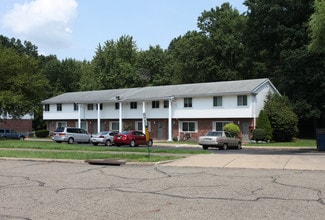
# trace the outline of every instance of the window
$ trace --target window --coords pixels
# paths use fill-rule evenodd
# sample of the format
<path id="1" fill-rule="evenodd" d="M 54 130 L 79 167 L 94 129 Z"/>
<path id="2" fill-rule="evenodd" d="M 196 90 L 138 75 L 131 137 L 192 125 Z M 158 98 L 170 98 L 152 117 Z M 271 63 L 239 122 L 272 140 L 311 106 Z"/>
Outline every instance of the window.
<path id="1" fill-rule="evenodd" d="M 115 108 L 117 111 L 120 107 L 120 105 L 117 101 L 115 104 Z"/>
<path id="2" fill-rule="evenodd" d="M 230 121 L 217 121 L 213 123 L 213 130 L 218 131 L 223 131 L 223 128 L 226 124 L 231 123 L 233 122 Z"/>
<path id="3" fill-rule="evenodd" d="M 163 105 L 164 103 L 164 108 L 169 108 L 169 101 L 168 100 L 164 100 Z"/>
<path id="4" fill-rule="evenodd" d="M 135 124 L 135 130 L 143 131 L 142 130 L 142 121 L 136 121 Z"/>
<path id="5" fill-rule="evenodd" d="M 100 103 L 100 110 L 103 110 L 103 105 L 104 104 Z M 96 104 L 96 110 L 98 110 L 98 104 Z"/>
<path id="6" fill-rule="evenodd" d="M 218 107 L 222 106 L 222 96 L 216 96 L 214 97 L 213 98 L 213 105 L 214 107 Z"/>
<path id="7" fill-rule="evenodd" d="M 192 107 L 192 98 L 184 98 L 184 105 L 185 109 L 187 107 Z"/>
<path id="8" fill-rule="evenodd" d="M 87 110 L 94 110 L 93 104 L 88 104 L 87 106 Z"/>
<path id="9" fill-rule="evenodd" d="M 143 125 L 142 121 L 136 121 L 135 124 L 135 130 L 143 131 L 142 130 L 142 125 Z M 151 125 L 150 121 L 147 121 L 148 129 L 149 133 L 151 130 Z"/>
<path id="10" fill-rule="evenodd" d="M 159 101 L 152 101 L 152 108 L 159 108 Z"/>
<path id="11" fill-rule="evenodd" d="M 191 121 L 185 121 L 183 122 L 182 123 L 182 131 L 185 132 L 195 132 L 196 130 L 196 126 L 197 122 Z"/>
<path id="12" fill-rule="evenodd" d="M 237 106 L 247 106 L 247 95 L 240 95 L 238 96 L 237 97 Z"/>
<path id="13" fill-rule="evenodd" d="M 57 111 L 62 111 L 62 104 L 57 104 Z"/>
<path id="14" fill-rule="evenodd" d="M 119 122 L 117 121 L 114 121 L 110 122 L 110 130 L 119 130 Z"/>
<path id="15" fill-rule="evenodd" d="M 45 104 L 44 107 L 44 111 L 50 111 L 50 105 L 49 104 Z"/>
<path id="16" fill-rule="evenodd" d="M 137 109 L 137 102 L 131 102 L 130 104 L 130 108 L 133 109 Z"/>
<path id="17" fill-rule="evenodd" d="M 59 121 L 57 122 L 56 123 L 56 127 L 66 127 L 67 126 L 67 122 L 65 121 Z"/>
<path id="18" fill-rule="evenodd" d="M 78 105 L 79 104 L 74 103 L 74 111 L 78 111 L 78 107 L 79 109 Z"/>

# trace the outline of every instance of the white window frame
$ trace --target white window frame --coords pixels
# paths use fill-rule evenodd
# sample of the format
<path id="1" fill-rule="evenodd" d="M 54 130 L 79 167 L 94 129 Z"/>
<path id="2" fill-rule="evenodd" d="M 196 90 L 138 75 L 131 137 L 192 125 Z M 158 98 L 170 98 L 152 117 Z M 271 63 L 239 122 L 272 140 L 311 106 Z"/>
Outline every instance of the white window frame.
<path id="1" fill-rule="evenodd" d="M 223 131 L 223 128 L 226 124 L 233 123 L 233 121 L 213 121 L 212 124 L 212 130 L 214 131 L 218 131 L 220 130 L 216 130 L 216 123 L 222 123 L 222 130 L 220 131 Z"/>
<path id="2" fill-rule="evenodd" d="M 181 121 L 180 126 L 180 131 L 186 133 L 196 133 L 198 130 L 198 122 L 196 121 Z M 195 128 L 194 131 L 184 131 L 183 128 L 183 123 L 194 123 Z"/>
<path id="3" fill-rule="evenodd" d="M 56 124 L 56 128 L 59 127 L 67 127 L 67 121 L 57 121 Z"/>
<path id="4" fill-rule="evenodd" d="M 142 121 L 135 121 L 135 130 L 141 131 L 144 133 L 146 131 L 142 131 L 143 126 L 142 128 L 142 122 L 144 121 L 140 120 Z M 151 122 L 147 120 L 148 127 L 148 131 L 151 132 Z"/>
<path id="5" fill-rule="evenodd" d="M 119 121 L 110 121 L 109 124 L 109 129 L 111 130 L 119 130 Z M 113 126 L 115 124 L 116 124 L 115 127 L 117 124 L 117 129 L 114 129 Z"/>
<path id="6" fill-rule="evenodd" d="M 248 99 L 247 95 L 238 95 L 237 98 L 237 106 L 241 107 L 249 105 L 248 104 Z"/>
<path id="7" fill-rule="evenodd" d="M 184 108 L 192 108 L 193 106 L 193 98 L 191 97 L 185 97 L 184 100 Z"/>
<path id="8" fill-rule="evenodd" d="M 221 96 L 214 96 L 213 99 L 213 107 L 222 107 L 223 105 L 223 97 Z M 218 99 L 221 103 L 221 105 L 218 105 Z"/>

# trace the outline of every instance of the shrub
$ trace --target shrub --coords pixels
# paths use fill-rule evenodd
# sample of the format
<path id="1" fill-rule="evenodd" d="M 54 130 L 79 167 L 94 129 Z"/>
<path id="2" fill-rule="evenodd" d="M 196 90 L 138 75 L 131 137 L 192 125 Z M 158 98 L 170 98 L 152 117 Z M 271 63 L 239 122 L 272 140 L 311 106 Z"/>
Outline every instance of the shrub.
<path id="1" fill-rule="evenodd" d="M 35 131 L 35 133 L 36 137 L 40 138 L 44 138 L 49 136 L 49 131 L 47 130 L 38 130 L 40 131 Z"/>
<path id="2" fill-rule="evenodd" d="M 240 130 L 239 126 L 238 126 L 233 123 L 229 123 L 225 125 L 223 129 L 228 132 L 233 136 L 240 137 Z"/>
<path id="3" fill-rule="evenodd" d="M 273 129 L 273 140 L 279 142 L 290 142 L 298 133 L 298 118 L 296 114 L 295 114 L 291 105 L 288 98 L 284 96 L 281 96 L 277 94 L 270 94 L 267 98 L 264 108 L 266 114 L 270 120 L 271 125 Z"/>
<path id="4" fill-rule="evenodd" d="M 264 135 L 263 140 L 270 140 L 272 139 L 272 135 L 273 129 L 272 129 L 270 121 L 267 115 L 266 115 L 264 110 L 261 110 L 258 117 L 256 121 L 256 129 L 264 129 Z"/>
<path id="5" fill-rule="evenodd" d="M 266 140 L 266 133 L 264 129 L 255 129 L 253 132 L 253 139 L 256 141 L 261 141 Z"/>

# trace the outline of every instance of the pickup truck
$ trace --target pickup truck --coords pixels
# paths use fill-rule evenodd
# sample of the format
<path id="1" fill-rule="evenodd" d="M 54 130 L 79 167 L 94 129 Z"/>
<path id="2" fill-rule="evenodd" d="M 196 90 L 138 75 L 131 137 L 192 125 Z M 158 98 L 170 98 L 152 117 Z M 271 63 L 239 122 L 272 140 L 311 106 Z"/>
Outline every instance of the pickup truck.
<path id="1" fill-rule="evenodd" d="M 200 136 L 198 142 L 199 145 L 202 145 L 203 149 L 206 150 L 210 147 L 213 147 L 218 148 L 224 150 L 231 148 L 242 149 L 242 143 L 241 139 L 232 136 L 229 132 L 219 131 L 208 131 L 205 136 Z"/>
<path id="2" fill-rule="evenodd" d="M 0 128 L 0 139 L 14 139 L 23 140 L 25 139 L 25 135 L 18 133 L 16 131 L 9 129 L 4 129 Z"/>

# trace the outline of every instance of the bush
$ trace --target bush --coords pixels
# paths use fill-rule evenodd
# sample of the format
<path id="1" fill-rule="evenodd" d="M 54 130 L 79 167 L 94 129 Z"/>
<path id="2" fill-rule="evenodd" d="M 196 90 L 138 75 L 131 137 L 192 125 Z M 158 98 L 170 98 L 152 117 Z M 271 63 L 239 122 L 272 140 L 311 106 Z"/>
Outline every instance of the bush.
<path id="1" fill-rule="evenodd" d="M 265 102 L 264 109 L 266 114 L 270 120 L 271 125 L 273 129 L 273 140 L 277 142 L 290 142 L 298 133 L 298 118 L 296 114 L 295 114 L 291 105 L 288 98 L 284 96 L 281 96 L 277 94 L 271 94 L 267 96 L 267 101 Z"/>
<path id="2" fill-rule="evenodd" d="M 44 138 L 49 136 L 49 131 L 47 130 L 38 130 L 40 131 L 35 131 L 35 133 L 36 137 L 40 138 Z"/>
<path id="3" fill-rule="evenodd" d="M 233 136 L 240 137 L 240 130 L 239 126 L 238 126 L 233 123 L 229 123 L 225 125 L 223 129 L 228 132 Z"/>
<path id="4" fill-rule="evenodd" d="M 273 129 L 272 129 L 270 121 L 267 115 L 266 115 L 264 110 L 261 110 L 257 119 L 256 124 L 256 129 L 263 129 L 264 131 L 264 135 L 263 140 L 270 140 L 272 139 L 272 135 Z M 259 130 L 258 132 L 260 132 Z"/>
<path id="5" fill-rule="evenodd" d="M 253 139 L 256 141 L 262 141 L 266 140 L 266 133 L 264 129 L 255 129 L 253 132 Z"/>

